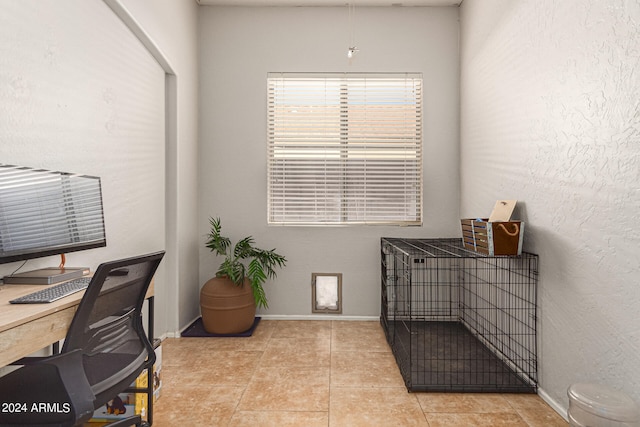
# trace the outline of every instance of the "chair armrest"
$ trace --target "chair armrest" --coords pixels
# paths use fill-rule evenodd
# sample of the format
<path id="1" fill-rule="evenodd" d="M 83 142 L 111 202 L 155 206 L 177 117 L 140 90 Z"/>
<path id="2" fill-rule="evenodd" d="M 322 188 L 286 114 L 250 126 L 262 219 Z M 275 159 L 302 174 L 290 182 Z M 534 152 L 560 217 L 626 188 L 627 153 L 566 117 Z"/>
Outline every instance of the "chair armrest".
<path id="1" fill-rule="evenodd" d="M 89 420 L 94 412 L 93 404 L 94 396 L 83 369 L 81 349 L 44 358 L 33 364 L 28 364 L 0 378 L 0 425 L 10 424 L 23 425 L 71 425 Z"/>

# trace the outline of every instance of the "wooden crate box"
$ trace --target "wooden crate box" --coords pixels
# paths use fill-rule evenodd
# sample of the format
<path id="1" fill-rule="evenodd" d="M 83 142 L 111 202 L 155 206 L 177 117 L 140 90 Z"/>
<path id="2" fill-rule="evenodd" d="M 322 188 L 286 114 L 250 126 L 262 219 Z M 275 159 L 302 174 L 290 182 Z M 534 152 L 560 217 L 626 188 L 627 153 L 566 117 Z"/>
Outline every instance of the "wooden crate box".
<path id="1" fill-rule="evenodd" d="M 506 255 L 520 255 L 522 251 L 522 247 L 525 223 L 521 221 L 495 222 L 490 222 L 485 218 L 481 219 L 461 219 L 463 239 L 465 248 L 484 254 L 491 256 Z"/>

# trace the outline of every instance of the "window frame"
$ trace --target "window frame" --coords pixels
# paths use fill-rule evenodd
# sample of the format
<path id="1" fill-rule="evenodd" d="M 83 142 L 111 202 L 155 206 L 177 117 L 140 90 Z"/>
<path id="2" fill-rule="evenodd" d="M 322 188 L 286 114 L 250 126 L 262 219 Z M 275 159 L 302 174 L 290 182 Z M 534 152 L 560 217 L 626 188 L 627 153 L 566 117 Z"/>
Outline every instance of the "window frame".
<path id="1" fill-rule="evenodd" d="M 421 226 L 423 218 L 423 192 L 422 73 L 267 73 L 267 221 L 269 225 L 382 225 Z M 296 218 L 286 204 L 295 205 L 295 196 L 316 190 L 322 178 L 333 186 L 331 196 L 306 196 L 306 203 L 317 203 L 325 208 L 302 210 L 300 215 L 313 216 L 314 212 L 323 212 L 312 219 Z M 292 190 L 292 196 L 274 196 L 274 191 L 286 192 L 287 184 L 282 184 L 296 167 L 302 184 L 308 186 L 307 190 Z M 311 117 L 310 121 L 293 122 L 294 113 Z M 299 94 L 285 86 L 289 83 L 303 87 Z M 299 133 L 286 133 L 287 125 L 282 123 L 289 123 L 289 128 L 300 127 Z M 367 196 L 356 194 L 359 184 Z M 384 186 L 403 190 L 399 195 Z M 402 200 L 393 208 L 393 199 Z M 319 124 L 326 127 L 316 129 L 312 126 Z M 393 209 L 389 213 L 387 206 L 390 202 Z M 391 184 L 384 182 L 385 177 L 391 180 Z M 314 85 L 324 85 L 320 91 Z M 313 112 L 314 107 L 321 111 Z"/>

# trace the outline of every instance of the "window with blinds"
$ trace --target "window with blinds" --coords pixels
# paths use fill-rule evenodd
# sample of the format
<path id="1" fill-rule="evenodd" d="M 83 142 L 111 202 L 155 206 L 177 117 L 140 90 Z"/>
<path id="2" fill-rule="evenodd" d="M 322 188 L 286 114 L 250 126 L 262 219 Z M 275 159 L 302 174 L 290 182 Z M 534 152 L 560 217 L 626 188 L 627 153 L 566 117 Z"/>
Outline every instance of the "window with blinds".
<path id="1" fill-rule="evenodd" d="M 420 74 L 312 74 L 270 73 L 268 77 L 268 220 L 270 224 L 375 224 L 420 225 L 422 221 L 422 78 Z"/>

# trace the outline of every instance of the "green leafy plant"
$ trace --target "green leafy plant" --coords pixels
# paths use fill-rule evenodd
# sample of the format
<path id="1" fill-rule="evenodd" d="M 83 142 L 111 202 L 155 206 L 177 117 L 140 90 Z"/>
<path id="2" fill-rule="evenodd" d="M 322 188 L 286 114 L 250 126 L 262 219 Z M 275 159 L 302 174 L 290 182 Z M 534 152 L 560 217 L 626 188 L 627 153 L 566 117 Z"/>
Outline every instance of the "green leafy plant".
<path id="1" fill-rule="evenodd" d="M 211 230 L 207 237 L 206 245 L 212 252 L 225 257 L 216 274 L 217 277 L 227 277 L 240 287 L 244 283 L 245 276 L 250 282 L 257 307 L 269 307 L 263 285 L 267 279 L 271 279 L 276 277 L 275 267 L 283 268 L 286 264 L 286 258 L 276 253 L 275 249 L 267 250 L 256 248 L 254 244 L 254 239 L 250 236 L 240 240 L 233 247 L 230 239 L 221 235 L 221 223 L 220 218 L 210 218 Z"/>

